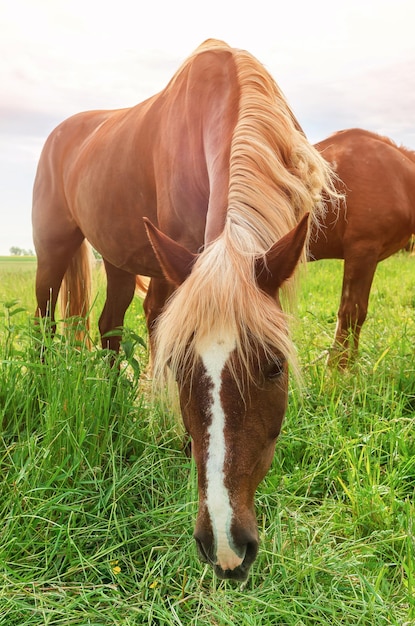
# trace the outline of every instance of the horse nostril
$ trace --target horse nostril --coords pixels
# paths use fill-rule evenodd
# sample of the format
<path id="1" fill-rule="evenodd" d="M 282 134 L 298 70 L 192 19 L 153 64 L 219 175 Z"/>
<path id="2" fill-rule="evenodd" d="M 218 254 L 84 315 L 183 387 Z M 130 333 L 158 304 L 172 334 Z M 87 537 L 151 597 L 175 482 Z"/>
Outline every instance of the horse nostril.
<path id="1" fill-rule="evenodd" d="M 195 538 L 197 549 L 199 557 L 202 562 L 207 562 L 207 557 L 201 541 L 196 538 Z"/>
<path id="2" fill-rule="evenodd" d="M 196 544 L 199 558 L 201 562 L 206 563 L 213 565 L 213 560 L 209 553 L 208 549 L 207 548 L 203 542 L 201 538 L 199 538 L 195 533 L 194 537 Z"/>
<path id="3" fill-rule="evenodd" d="M 246 545 L 246 550 L 244 562 L 248 564 L 248 568 L 255 561 L 258 551 L 259 546 L 259 542 L 256 540 L 251 540 L 253 541 L 249 541 Z"/>

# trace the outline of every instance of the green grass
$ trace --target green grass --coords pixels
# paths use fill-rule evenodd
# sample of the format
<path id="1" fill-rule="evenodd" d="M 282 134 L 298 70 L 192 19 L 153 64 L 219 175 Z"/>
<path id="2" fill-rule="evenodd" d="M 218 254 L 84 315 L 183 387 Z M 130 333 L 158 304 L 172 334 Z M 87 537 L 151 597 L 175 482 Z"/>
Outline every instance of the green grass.
<path id="1" fill-rule="evenodd" d="M 58 334 L 52 341 L 46 327 L 35 332 L 31 317 L 34 310 L 34 268 L 23 269 L 16 261 L 0 263 L 0 368 L 1 465 L 0 510 L 0 624 L 7 626 L 85 625 L 285 625 L 407 625 L 415 623 L 415 389 L 414 258 L 400 253 L 380 265 L 375 276 L 368 318 L 362 332 L 359 362 L 343 375 L 325 369 L 324 353 L 333 338 L 341 281 L 341 262 L 328 261 L 311 264 L 304 276 L 293 331 L 303 372 L 303 389 L 291 388 L 288 411 L 272 467 L 257 492 L 256 504 L 261 540 L 260 553 L 245 586 L 216 580 L 210 569 L 198 562 L 192 534 L 197 505 L 196 469 L 182 451 L 182 427 L 149 396 L 145 369 L 147 355 L 135 336 L 146 337 L 140 299 L 135 299 L 127 314 L 124 352 L 120 355 L 121 375 L 117 378 L 109 366 L 109 354 L 98 348 L 91 352 Z M 97 344 L 96 311 L 102 306 L 102 277 L 91 336 Z M 41 347 L 46 348 L 43 364 L 37 356 Z"/>

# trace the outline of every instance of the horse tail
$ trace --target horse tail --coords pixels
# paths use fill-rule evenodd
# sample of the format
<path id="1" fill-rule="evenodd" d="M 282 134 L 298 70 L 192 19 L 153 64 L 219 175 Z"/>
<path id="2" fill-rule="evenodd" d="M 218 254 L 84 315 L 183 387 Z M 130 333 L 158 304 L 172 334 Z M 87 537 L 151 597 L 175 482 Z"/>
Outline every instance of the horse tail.
<path id="1" fill-rule="evenodd" d="M 135 293 L 140 297 L 144 298 L 145 297 L 147 293 L 150 280 L 150 278 L 145 276 L 137 275 L 136 276 L 136 289 Z"/>
<path id="2" fill-rule="evenodd" d="M 61 313 L 64 319 L 69 318 L 77 318 L 74 323 L 75 333 L 76 339 L 83 341 L 85 340 L 89 346 L 89 318 L 91 303 L 92 273 L 92 253 L 90 245 L 85 239 L 71 260 L 63 279 L 60 291 L 60 301 Z M 82 318 L 82 324 L 81 326 L 79 318 Z"/>

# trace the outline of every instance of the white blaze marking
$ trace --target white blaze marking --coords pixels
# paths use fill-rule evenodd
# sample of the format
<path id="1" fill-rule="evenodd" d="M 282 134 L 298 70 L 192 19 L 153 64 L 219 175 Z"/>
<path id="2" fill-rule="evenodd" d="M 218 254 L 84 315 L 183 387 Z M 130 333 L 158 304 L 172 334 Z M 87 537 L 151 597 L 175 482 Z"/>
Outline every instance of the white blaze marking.
<path id="1" fill-rule="evenodd" d="M 220 397 L 222 371 L 231 353 L 235 347 L 235 339 L 230 337 L 212 342 L 207 345 L 199 346 L 198 351 L 205 367 L 207 376 L 212 383 L 211 394 L 212 402 L 210 408 L 211 423 L 208 429 L 209 440 L 208 445 L 206 471 L 206 494 L 207 504 L 212 526 L 216 548 L 217 563 L 224 570 L 233 570 L 242 563 L 243 559 L 237 555 L 232 544 L 231 533 L 232 509 L 229 494 L 224 482 L 224 467 L 226 451 L 225 433 L 225 416 Z"/>

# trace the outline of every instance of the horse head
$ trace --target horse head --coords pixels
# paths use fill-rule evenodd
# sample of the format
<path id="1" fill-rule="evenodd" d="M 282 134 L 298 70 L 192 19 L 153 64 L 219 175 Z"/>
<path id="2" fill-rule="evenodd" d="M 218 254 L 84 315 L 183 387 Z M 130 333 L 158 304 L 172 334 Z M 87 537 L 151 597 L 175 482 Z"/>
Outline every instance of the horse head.
<path id="1" fill-rule="evenodd" d="M 218 577 L 244 581 L 257 554 L 259 540 L 254 507 L 255 491 L 269 469 L 287 405 L 288 387 L 288 361 L 284 352 L 261 342 L 246 328 L 249 345 L 240 350 L 240 339 L 235 328 L 214 324 L 201 334 L 194 328 L 191 337 L 196 338 L 189 350 L 192 356 L 174 364 L 173 368 L 178 388 L 183 421 L 192 443 L 192 452 L 198 471 L 199 507 L 194 535 L 200 558 L 212 565 Z M 300 257 L 307 232 L 307 216 L 296 227 L 276 243 L 266 254 L 255 261 L 256 281 L 263 297 L 279 308 L 278 291 L 282 283 L 291 276 Z M 147 219 L 146 226 L 149 238 L 167 279 L 180 288 L 190 276 L 197 261 L 197 257 L 159 231 Z"/>

